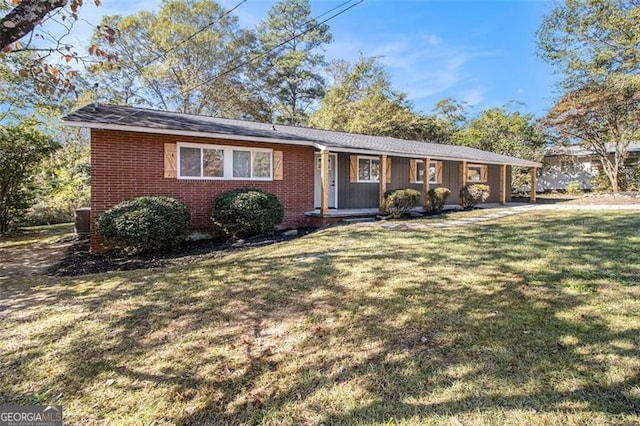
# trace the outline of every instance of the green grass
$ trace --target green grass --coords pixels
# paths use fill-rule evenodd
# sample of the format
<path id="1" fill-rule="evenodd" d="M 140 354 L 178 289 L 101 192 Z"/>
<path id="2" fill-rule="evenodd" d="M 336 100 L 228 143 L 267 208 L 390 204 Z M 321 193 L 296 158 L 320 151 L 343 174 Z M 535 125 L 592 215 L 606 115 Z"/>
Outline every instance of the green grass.
<path id="1" fill-rule="evenodd" d="M 388 230 L 370 226 L 354 225 L 330 228 L 293 241 L 245 251 L 183 267 L 103 274 L 70 279 L 41 279 L 4 285 L 0 294 L 0 404 L 63 403 L 66 424 L 165 424 L 400 424 L 529 425 L 638 424 L 640 420 L 640 218 L 635 212 L 530 212 L 482 224 L 448 229 Z"/>
<path id="2" fill-rule="evenodd" d="M 64 223 L 62 224 L 27 227 L 20 228 L 15 234 L 4 236 L 0 236 L 0 248 L 7 248 L 28 245 L 32 244 L 49 243 L 55 242 L 64 237 L 69 236 L 74 233 L 74 223 Z"/>

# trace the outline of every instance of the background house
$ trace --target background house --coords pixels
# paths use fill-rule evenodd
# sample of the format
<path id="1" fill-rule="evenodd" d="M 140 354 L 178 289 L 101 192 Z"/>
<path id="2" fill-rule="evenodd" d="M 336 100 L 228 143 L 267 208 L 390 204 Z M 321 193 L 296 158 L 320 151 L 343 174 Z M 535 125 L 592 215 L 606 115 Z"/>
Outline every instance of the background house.
<path id="1" fill-rule="evenodd" d="M 582 145 L 573 145 L 565 147 L 551 147 L 544 154 L 543 167 L 538 170 L 537 188 L 538 192 L 545 192 L 556 190 L 565 190 L 570 181 L 579 181 L 583 190 L 592 190 L 591 178 L 598 175 L 601 168 L 600 162 L 592 149 Z M 628 148 L 629 155 L 626 164 L 631 166 L 640 164 L 640 142 L 632 142 Z M 615 150 L 615 144 L 608 144 L 607 148 L 612 157 Z"/>

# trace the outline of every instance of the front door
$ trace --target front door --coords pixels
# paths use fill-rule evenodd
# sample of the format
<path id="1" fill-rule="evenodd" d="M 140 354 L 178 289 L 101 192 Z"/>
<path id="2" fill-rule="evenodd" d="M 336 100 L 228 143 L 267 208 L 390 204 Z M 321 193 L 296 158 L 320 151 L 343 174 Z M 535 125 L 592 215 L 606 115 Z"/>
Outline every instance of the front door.
<path id="1" fill-rule="evenodd" d="M 328 208 L 337 208 L 337 193 L 336 189 L 337 175 L 337 154 L 329 154 L 329 183 L 330 181 L 329 190 L 329 195 Z M 320 154 L 315 154 L 315 198 L 314 205 L 318 210 L 321 206 L 321 163 Z"/>

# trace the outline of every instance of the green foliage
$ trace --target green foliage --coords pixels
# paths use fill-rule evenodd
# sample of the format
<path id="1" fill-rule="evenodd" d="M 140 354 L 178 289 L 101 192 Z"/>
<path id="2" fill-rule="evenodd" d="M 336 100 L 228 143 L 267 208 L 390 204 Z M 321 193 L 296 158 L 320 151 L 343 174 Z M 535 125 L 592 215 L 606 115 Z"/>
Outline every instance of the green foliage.
<path id="1" fill-rule="evenodd" d="M 187 207 L 181 202 L 169 197 L 141 197 L 125 201 L 108 210 L 99 217 L 96 223 L 96 233 L 105 239 L 105 246 L 126 251 L 147 251 L 173 248 L 183 242 L 190 217 Z"/>
<path id="2" fill-rule="evenodd" d="M 606 174 L 602 170 L 598 170 L 598 173 L 590 178 L 590 181 L 593 191 L 601 193 L 608 192 L 612 190 L 610 181 Z"/>
<path id="3" fill-rule="evenodd" d="M 466 146 L 505 155 L 513 156 L 538 162 L 543 156 L 545 141 L 544 135 L 537 130 L 533 114 L 523 114 L 518 111 L 508 112 L 508 105 L 498 108 L 494 108 L 482 111 L 480 115 L 470 121 L 467 126 L 455 133 L 452 139 L 454 144 Z"/>
<path id="4" fill-rule="evenodd" d="M 295 125 L 306 124 L 308 117 L 308 111 L 323 98 L 325 83 L 321 67 L 325 64 L 323 46 L 333 40 L 327 24 L 319 24 L 312 18 L 309 0 L 278 0 L 269 11 L 267 20 L 258 25 L 258 38 L 261 50 L 267 55 L 268 60 L 260 61 L 261 65 L 256 72 L 257 82 L 261 84 L 267 100 L 272 105 L 277 122 Z M 287 39 L 292 39 L 279 47 Z"/>
<path id="5" fill-rule="evenodd" d="M 43 160 L 60 147 L 56 142 L 35 128 L 33 122 L 23 122 L 17 125 L 0 127 L 0 234 L 4 234 L 19 224 L 26 212 L 33 202 L 36 194 L 34 179 Z"/>
<path id="6" fill-rule="evenodd" d="M 637 0 L 623 1 L 609 0 L 586 1 L 582 0 L 567 0 L 563 3 L 557 4 L 553 10 L 543 18 L 542 24 L 537 34 L 538 51 L 541 57 L 556 68 L 558 72 L 565 76 L 563 83 L 564 87 L 571 90 L 580 88 L 590 81 L 602 81 L 612 74 L 637 74 L 640 70 L 640 32 L 638 26 L 640 11 Z"/>
<path id="7" fill-rule="evenodd" d="M 487 201 L 490 195 L 490 187 L 485 184 L 472 184 L 461 187 L 459 195 L 460 197 L 460 204 L 463 209 L 471 208 L 480 203 Z"/>
<path id="8" fill-rule="evenodd" d="M 118 55 L 118 63 L 113 67 L 101 67 L 94 69 L 92 77 L 100 83 L 101 97 L 110 103 L 148 106 L 167 110 L 234 118 L 248 117 L 256 119 L 270 120 L 270 114 L 264 112 L 263 105 L 247 75 L 247 69 L 252 63 L 234 70 L 230 70 L 235 64 L 248 58 L 256 40 L 253 32 L 240 29 L 237 17 L 212 0 L 169 0 L 161 3 L 160 9 L 153 12 L 143 11 L 127 16 L 105 16 L 100 27 L 111 26 L 117 28 L 118 34 L 113 44 L 98 40 L 97 30 L 93 40 L 105 51 Z"/>
<path id="9" fill-rule="evenodd" d="M 84 137 L 82 132 L 69 129 L 65 133 L 65 141 L 61 144 L 61 148 L 56 151 L 42 167 L 40 172 L 35 180 L 38 190 L 37 201 L 29 210 L 27 217 L 27 222 L 32 225 L 38 225 L 60 223 L 73 221 L 75 210 L 81 207 L 88 207 L 90 202 L 90 149 L 88 140 Z"/>
<path id="10" fill-rule="evenodd" d="M 427 194 L 427 198 L 429 207 L 429 211 L 434 214 L 442 212 L 443 208 L 451 193 L 450 189 L 443 187 L 436 188 L 430 188 Z"/>
<path id="11" fill-rule="evenodd" d="M 284 217 L 284 208 L 275 195 L 256 188 L 239 188 L 222 193 L 214 199 L 211 217 L 215 229 L 226 237 L 235 238 L 242 238 L 260 235 L 269 235 L 273 233 L 275 225 L 281 223 Z"/>
<path id="12" fill-rule="evenodd" d="M 413 189 L 408 188 L 406 189 L 400 189 L 388 191 L 385 194 L 385 210 L 389 213 L 392 218 L 401 218 L 412 210 L 418 203 L 420 199 L 420 192 Z"/>
<path id="13" fill-rule="evenodd" d="M 640 165 L 636 165 L 634 166 L 626 166 L 622 169 L 621 178 L 621 186 L 624 190 L 629 191 L 640 191 Z"/>
<path id="14" fill-rule="evenodd" d="M 429 127 L 428 119 L 413 112 L 405 94 L 393 90 L 388 76 L 384 68 L 377 58 L 360 57 L 353 65 L 343 61 L 334 63 L 334 84 L 328 90 L 321 103 L 320 109 L 310 117 L 309 124 L 314 127 L 329 130 L 417 140 L 425 140 L 426 132 Z"/>
<path id="15" fill-rule="evenodd" d="M 576 180 L 572 180 L 566 185 L 565 190 L 566 193 L 572 195 L 578 195 L 583 193 L 582 183 L 580 181 Z"/>

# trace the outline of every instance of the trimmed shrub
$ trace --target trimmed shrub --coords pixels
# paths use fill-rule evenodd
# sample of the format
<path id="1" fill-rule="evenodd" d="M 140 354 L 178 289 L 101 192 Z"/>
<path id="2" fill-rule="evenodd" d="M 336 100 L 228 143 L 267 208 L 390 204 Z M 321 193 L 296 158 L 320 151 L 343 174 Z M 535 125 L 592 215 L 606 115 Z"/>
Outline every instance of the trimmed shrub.
<path id="1" fill-rule="evenodd" d="M 120 249 L 127 251 L 145 251 L 167 249 L 175 247 L 184 241 L 190 216 L 187 207 L 181 202 L 169 197 L 141 197 L 119 203 L 101 215 L 96 222 L 96 232 L 104 238 L 106 247 Z"/>
<path id="2" fill-rule="evenodd" d="M 449 189 L 445 187 L 440 187 L 436 188 L 431 188 L 427 193 L 427 199 L 430 213 L 438 213 L 442 212 L 443 208 L 451 193 Z"/>
<path id="3" fill-rule="evenodd" d="M 408 189 L 399 189 L 385 192 L 385 208 L 392 218 L 401 218 L 417 205 L 420 199 L 420 192 L 416 191 L 417 190 L 406 188 Z"/>
<path id="4" fill-rule="evenodd" d="M 566 193 L 572 195 L 578 195 L 583 193 L 582 185 L 580 181 L 576 180 L 572 180 L 566 185 L 565 190 Z"/>
<path id="5" fill-rule="evenodd" d="M 490 187 L 485 184 L 471 184 L 465 186 L 461 188 L 459 195 L 460 195 L 460 204 L 463 209 L 467 209 L 473 207 L 479 203 L 487 201 L 490 195 Z"/>
<path id="6" fill-rule="evenodd" d="M 211 217 L 215 230 L 229 238 L 244 238 L 252 236 L 273 234 L 276 225 L 282 222 L 284 218 L 284 208 L 275 195 L 256 188 L 239 188 L 222 193 L 214 199 Z"/>

